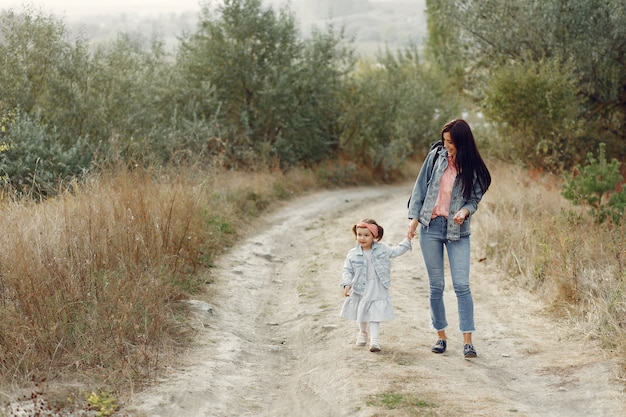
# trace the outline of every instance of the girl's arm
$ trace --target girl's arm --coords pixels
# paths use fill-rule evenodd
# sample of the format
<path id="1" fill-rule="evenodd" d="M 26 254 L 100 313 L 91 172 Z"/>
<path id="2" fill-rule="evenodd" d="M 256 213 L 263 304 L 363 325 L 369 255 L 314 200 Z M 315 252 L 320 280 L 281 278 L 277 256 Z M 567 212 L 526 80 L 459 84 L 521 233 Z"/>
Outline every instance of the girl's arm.
<path id="1" fill-rule="evenodd" d="M 408 251 L 412 250 L 412 245 L 410 241 L 406 238 L 396 246 L 390 248 L 390 258 L 396 257 L 402 255 Z"/>

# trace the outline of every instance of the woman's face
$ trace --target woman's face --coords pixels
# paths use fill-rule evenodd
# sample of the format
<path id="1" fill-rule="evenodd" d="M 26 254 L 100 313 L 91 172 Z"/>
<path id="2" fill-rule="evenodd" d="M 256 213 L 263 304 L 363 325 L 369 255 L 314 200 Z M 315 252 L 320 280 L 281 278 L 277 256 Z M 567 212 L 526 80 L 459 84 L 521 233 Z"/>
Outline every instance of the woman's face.
<path id="1" fill-rule="evenodd" d="M 443 135 L 443 143 L 448 153 L 448 154 L 451 158 L 455 158 L 456 156 L 457 150 L 456 146 L 451 137 L 450 132 L 444 132 Z"/>

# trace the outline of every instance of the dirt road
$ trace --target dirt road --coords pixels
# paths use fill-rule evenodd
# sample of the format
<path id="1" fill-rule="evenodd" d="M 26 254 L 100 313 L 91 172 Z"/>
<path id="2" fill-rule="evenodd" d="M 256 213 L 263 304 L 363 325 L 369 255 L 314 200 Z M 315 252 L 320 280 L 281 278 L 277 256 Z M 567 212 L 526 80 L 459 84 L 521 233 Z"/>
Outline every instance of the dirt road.
<path id="1" fill-rule="evenodd" d="M 410 185 L 321 192 L 287 202 L 282 208 L 260 219 L 244 219 L 250 229 L 247 237 L 220 260 L 214 273 L 218 278 L 211 288 L 218 296 L 210 300 L 213 314 L 197 313 L 198 343 L 188 357 L 188 365 L 169 374 L 157 385 L 135 396 L 124 412 L 136 417 L 316 416 L 516 416 L 585 417 L 626 415 L 625 385 L 616 378 L 617 365 L 580 334 L 542 313 L 542 307 L 529 293 L 514 287 L 488 261 L 480 262 L 480 216 L 490 215 L 482 206 L 473 220 L 472 280 L 477 330 L 473 339 L 479 356 L 471 361 L 463 359 L 454 293 L 447 276 L 446 303 L 450 325 L 448 351 L 441 356 L 429 352 L 436 335 L 429 327 L 427 278 L 417 240 L 413 240 L 413 252 L 392 260 L 392 297 L 396 311 L 396 320 L 381 324 L 381 353 L 374 353 L 355 345 L 356 324 L 338 317 L 343 299 L 339 283 L 344 256 L 354 244 L 349 227 L 363 217 L 374 217 L 385 229 L 384 242 L 395 246 L 406 234 L 406 200 Z"/>

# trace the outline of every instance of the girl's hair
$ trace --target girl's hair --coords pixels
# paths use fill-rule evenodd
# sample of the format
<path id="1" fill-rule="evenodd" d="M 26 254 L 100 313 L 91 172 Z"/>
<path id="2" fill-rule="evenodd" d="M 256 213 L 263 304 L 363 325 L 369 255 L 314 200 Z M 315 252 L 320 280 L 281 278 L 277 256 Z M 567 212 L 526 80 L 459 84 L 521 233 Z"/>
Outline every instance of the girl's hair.
<path id="1" fill-rule="evenodd" d="M 491 176 L 477 148 L 475 140 L 469 124 L 464 119 L 454 119 L 443 126 L 441 133 L 441 138 L 443 143 L 443 134 L 449 132 L 457 150 L 456 159 L 456 167 L 461 177 L 464 198 L 469 198 L 473 188 L 474 179 L 476 179 L 484 194 L 491 184 Z"/>
<path id="2" fill-rule="evenodd" d="M 358 223 L 362 223 L 361 222 L 370 224 L 375 225 L 378 229 L 378 236 L 374 238 L 374 240 L 379 241 L 382 239 L 384 231 L 383 227 L 377 224 L 377 222 L 373 219 L 369 219 L 367 218 L 362 220 Z M 355 240 L 356 240 L 357 235 L 356 231 L 357 227 L 357 224 L 356 224 L 352 226 L 352 230 Z"/>

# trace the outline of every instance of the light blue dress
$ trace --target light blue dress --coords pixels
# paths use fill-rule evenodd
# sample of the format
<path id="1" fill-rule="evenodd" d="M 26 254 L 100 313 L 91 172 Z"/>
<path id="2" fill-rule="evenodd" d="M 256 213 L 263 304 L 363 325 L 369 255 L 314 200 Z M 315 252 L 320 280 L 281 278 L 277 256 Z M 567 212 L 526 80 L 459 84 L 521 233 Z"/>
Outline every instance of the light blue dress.
<path id="1" fill-rule="evenodd" d="M 364 250 L 363 254 L 367 275 L 365 290 L 362 295 L 357 294 L 351 290 L 350 296 L 345 299 L 340 315 L 341 317 L 359 322 L 368 322 L 372 321 L 376 322 L 393 320 L 394 316 L 394 310 L 388 289 L 382 283 L 372 266 L 371 250 Z"/>

